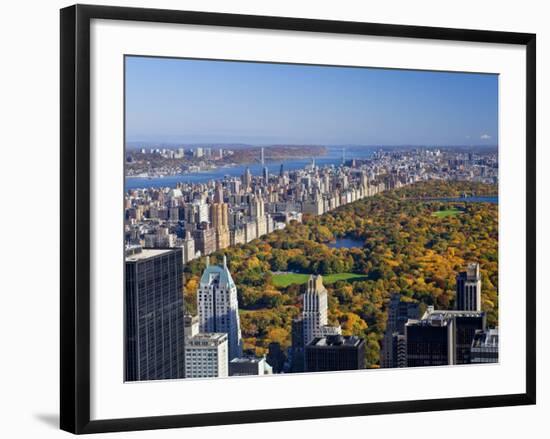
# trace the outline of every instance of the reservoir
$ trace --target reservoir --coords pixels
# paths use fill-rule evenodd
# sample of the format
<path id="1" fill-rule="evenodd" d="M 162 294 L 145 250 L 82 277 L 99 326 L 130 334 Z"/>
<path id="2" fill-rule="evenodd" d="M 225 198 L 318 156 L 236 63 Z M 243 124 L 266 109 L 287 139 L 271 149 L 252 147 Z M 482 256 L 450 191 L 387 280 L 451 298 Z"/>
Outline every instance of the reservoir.
<path id="1" fill-rule="evenodd" d="M 345 238 L 339 238 L 334 242 L 328 243 L 327 246 L 331 248 L 363 248 L 364 245 L 364 241 L 353 238 L 347 238 L 343 237 Z"/>
<path id="2" fill-rule="evenodd" d="M 484 202 L 494 204 L 498 204 L 498 196 L 471 196 L 467 197 L 443 198 L 434 198 L 426 199 L 426 201 L 433 201 L 454 202 L 466 202 L 479 203 Z"/>

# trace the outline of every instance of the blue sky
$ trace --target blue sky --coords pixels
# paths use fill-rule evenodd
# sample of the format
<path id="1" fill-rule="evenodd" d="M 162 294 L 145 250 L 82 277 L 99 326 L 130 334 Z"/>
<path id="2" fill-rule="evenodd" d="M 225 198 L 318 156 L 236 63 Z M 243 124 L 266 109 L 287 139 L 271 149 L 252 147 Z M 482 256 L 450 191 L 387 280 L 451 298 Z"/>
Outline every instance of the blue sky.
<path id="1" fill-rule="evenodd" d="M 178 143 L 316 144 L 335 145 L 498 145 L 498 79 L 495 75 L 277 64 L 139 57 L 126 57 L 126 141 Z"/>

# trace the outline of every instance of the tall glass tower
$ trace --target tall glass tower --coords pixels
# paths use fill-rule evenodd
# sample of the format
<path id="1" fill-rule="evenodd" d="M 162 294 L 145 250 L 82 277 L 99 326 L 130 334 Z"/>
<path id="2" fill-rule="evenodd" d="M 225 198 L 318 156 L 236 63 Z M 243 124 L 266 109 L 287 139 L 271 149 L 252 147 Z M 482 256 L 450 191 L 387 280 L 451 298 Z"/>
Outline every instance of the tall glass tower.
<path id="1" fill-rule="evenodd" d="M 183 258 L 182 249 L 142 249 L 138 247 L 127 252 L 125 266 L 126 279 L 125 298 L 125 381 L 132 381 L 184 378 L 184 312 L 183 289 Z"/>

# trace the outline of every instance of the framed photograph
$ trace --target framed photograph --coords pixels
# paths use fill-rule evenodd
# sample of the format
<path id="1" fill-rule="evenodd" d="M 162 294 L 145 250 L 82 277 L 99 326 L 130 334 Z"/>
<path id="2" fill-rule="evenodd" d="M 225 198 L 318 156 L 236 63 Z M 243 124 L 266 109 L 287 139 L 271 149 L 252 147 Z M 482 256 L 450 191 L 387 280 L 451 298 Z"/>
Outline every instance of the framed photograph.
<path id="1" fill-rule="evenodd" d="M 76 5 L 61 10 L 61 428 L 73 434 L 535 404 L 535 34 L 165 10 Z"/>

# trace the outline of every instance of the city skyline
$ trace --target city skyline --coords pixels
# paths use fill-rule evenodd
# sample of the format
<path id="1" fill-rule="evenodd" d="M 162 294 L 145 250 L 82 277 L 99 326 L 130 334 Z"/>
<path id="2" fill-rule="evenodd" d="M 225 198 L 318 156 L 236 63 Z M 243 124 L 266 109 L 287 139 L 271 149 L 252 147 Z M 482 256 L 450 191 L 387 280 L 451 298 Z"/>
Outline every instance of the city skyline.
<path id="1" fill-rule="evenodd" d="M 126 356 L 129 381 L 174 378 L 186 379 L 293 373 L 465 364 L 498 362 L 498 170 L 498 151 L 441 150 L 436 148 L 373 151 L 368 157 L 322 163 L 314 159 L 296 167 L 264 168 L 261 174 L 252 174 L 248 165 L 235 167 L 241 175 L 227 175 L 222 162 L 239 163 L 238 151 L 208 148 L 166 150 L 155 148 L 128 154 L 128 165 L 146 162 L 152 173 L 142 179 L 152 186 L 129 188 L 125 193 L 126 313 Z M 185 174 L 164 177 L 173 169 L 194 169 L 200 163 L 212 170 L 206 181 L 183 181 Z M 160 265 L 159 256 L 171 255 L 172 266 Z M 168 303 L 178 308 L 178 317 L 166 312 Z M 175 347 L 167 352 L 164 345 Z"/>
<path id="2" fill-rule="evenodd" d="M 126 259 L 125 330 L 126 380 L 185 379 L 448 365 L 498 362 L 498 75 L 144 57 L 126 57 L 124 243 Z"/>
<path id="3" fill-rule="evenodd" d="M 462 145 L 491 146 L 498 145 L 498 75 L 482 73 L 458 73 L 370 68 L 324 66 L 143 57 L 126 57 L 126 142 L 241 144 L 267 145 L 273 144 L 376 145 L 383 146 L 406 145 Z"/>

